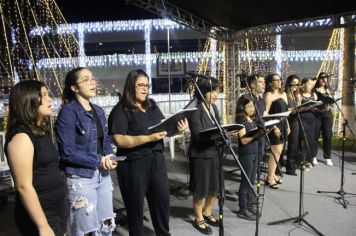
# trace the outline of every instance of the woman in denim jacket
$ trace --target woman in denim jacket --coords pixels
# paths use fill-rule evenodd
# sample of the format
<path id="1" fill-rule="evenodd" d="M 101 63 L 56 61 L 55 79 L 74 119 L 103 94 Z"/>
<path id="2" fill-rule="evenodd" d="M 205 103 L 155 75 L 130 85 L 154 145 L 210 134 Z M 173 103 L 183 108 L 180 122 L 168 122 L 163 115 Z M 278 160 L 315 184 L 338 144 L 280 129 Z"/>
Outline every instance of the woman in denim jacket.
<path id="1" fill-rule="evenodd" d="M 61 156 L 60 163 L 66 174 L 67 178 L 68 198 L 70 206 L 70 233 L 72 236 L 87 235 L 111 235 L 115 227 L 112 197 L 112 183 L 109 171 L 117 166 L 116 162 L 110 159 L 113 155 L 113 151 L 111 147 L 111 139 L 108 135 L 107 125 L 104 111 L 99 107 L 88 100 L 96 95 L 96 90 L 97 86 L 96 79 L 88 68 L 79 67 L 68 72 L 65 79 L 65 85 L 63 95 L 63 105 L 58 115 L 55 127 L 59 151 Z"/>

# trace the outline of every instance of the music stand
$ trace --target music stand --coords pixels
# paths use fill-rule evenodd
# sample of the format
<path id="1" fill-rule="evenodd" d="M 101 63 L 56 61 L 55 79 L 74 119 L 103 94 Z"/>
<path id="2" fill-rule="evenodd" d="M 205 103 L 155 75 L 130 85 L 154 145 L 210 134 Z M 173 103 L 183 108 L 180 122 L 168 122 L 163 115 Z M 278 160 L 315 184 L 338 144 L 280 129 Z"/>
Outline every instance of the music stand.
<path id="1" fill-rule="evenodd" d="M 343 118 L 342 131 L 343 136 L 342 139 L 342 153 L 341 157 L 342 161 L 341 174 L 341 182 L 340 189 L 337 191 L 317 191 L 317 193 L 334 193 L 340 195 L 340 197 L 334 197 L 346 210 L 348 202 L 348 201 L 345 200 L 345 195 L 351 195 L 356 196 L 356 194 L 352 193 L 347 193 L 344 189 L 344 178 L 345 180 L 344 172 L 345 152 L 346 131 L 347 126 L 350 132 L 354 137 L 354 134 L 348 123 L 348 119 L 346 119 L 342 111 L 337 102 L 341 98 L 335 99 L 334 94 L 330 94 L 331 97 L 325 96 L 325 95 L 320 97 L 321 101 L 323 98 L 327 104 L 331 104 L 335 103 L 336 106 L 338 110 L 341 114 Z M 328 81 L 323 78 L 320 78 L 324 81 L 327 88 L 328 90 L 330 87 Z"/>
<path id="2" fill-rule="evenodd" d="M 232 148 L 231 144 L 231 140 L 227 130 L 223 129 L 223 128 L 217 120 L 215 116 L 211 113 L 210 109 L 207 109 L 210 117 L 218 130 L 217 134 L 219 134 L 222 139 L 217 139 L 219 164 L 219 194 L 218 198 L 219 210 L 219 236 L 224 236 L 223 217 L 224 193 L 224 180 L 222 166 L 223 146 L 227 147 L 238 165 L 240 169 L 242 174 L 246 177 L 250 187 L 252 193 L 257 197 L 257 195 L 253 188 L 253 186 L 247 177 L 247 175 L 236 155 L 236 154 Z M 192 78 L 191 82 L 201 98 L 206 107 L 208 107 L 207 103 L 196 81 Z M 193 73 L 187 73 L 191 77 L 197 78 L 214 79 L 216 80 L 216 78 L 209 76 Z"/>
<path id="3" fill-rule="evenodd" d="M 322 236 L 324 235 L 306 220 L 304 218 L 308 213 L 306 210 L 303 214 L 304 209 L 303 205 L 304 177 L 304 170 L 303 165 L 305 160 L 304 145 L 305 144 L 310 157 L 311 152 L 310 151 L 309 145 L 306 139 L 306 134 L 304 128 L 303 123 L 300 116 L 298 107 L 296 105 L 294 109 L 296 111 L 297 117 L 299 123 L 299 127 L 302 132 L 300 132 L 301 136 L 300 141 L 301 139 L 300 158 L 300 179 L 299 200 L 299 215 L 295 217 L 288 218 L 280 220 L 267 223 L 267 225 L 274 225 L 284 223 L 291 221 L 300 225 L 304 223 L 314 230 L 318 235 Z M 292 100 L 293 98 L 295 104 L 297 104 L 295 97 L 294 96 L 292 92 Z"/>

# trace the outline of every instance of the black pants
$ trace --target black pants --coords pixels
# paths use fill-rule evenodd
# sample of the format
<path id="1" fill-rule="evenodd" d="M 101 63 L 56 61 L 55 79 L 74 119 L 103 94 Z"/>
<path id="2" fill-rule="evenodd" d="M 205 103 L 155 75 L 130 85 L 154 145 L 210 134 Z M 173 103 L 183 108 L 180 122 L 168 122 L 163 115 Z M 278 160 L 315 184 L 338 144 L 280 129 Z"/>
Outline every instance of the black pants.
<path id="1" fill-rule="evenodd" d="M 316 130 L 315 139 L 316 145 L 321 132 L 323 142 L 323 156 L 326 160 L 331 158 L 331 142 L 332 134 L 333 116 L 331 110 L 326 111 L 322 112 L 317 112 L 316 115 Z M 317 154 L 318 149 L 316 147 L 315 152 L 315 157 Z"/>
<path id="2" fill-rule="evenodd" d="M 286 171 L 294 172 L 295 171 L 298 157 L 299 149 L 299 131 L 299 123 L 297 119 L 289 119 L 290 133 L 288 137 L 288 147 L 287 156 Z"/>
<path id="3" fill-rule="evenodd" d="M 66 197 L 66 193 L 64 185 L 63 186 L 45 193 L 38 193 L 38 195 L 40 202 L 48 223 L 54 232 L 56 236 L 63 236 L 66 231 L 68 213 Z M 25 209 L 18 193 L 16 193 L 15 198 L 15 207 L 14 216 L 16 225 L 20 231 L 21 235 L 28 236 L 35 236 L 39 235 L 38 230 L 36 226 Z"/>
<path id="4" fill-rule="evenodd" d="M 258 156 L 257 152 L 256 154 L 244 154 L 240 155 L 239 153 L 239 158 L 241 165 L 245 171 L 249 180 L 253 184 L 256 175 Z M 245 209 L 251 207 L 252 200 L 251 195 L 252 197 L 252 192 L 248 182 L 245 176 L 242 172 L 241 175 L 241 181 L 238 194 L 239 198 L 239 204 L 240 210 Z"/>
<path id="5" fill-rule="evenodd" d="M 132 236 L 143 236 L 143 214 L 144 198 L 146 197 L 149 206 L 152 222 L 156 235 L 170 235 L 169 230 L 170 205 L 169 198 L 169 189 L 167 172 L 163 153 L 159 152 L 151 156 L 147 156 L 137 159 L 120 162 L 117 168 L 118 181 L 128 216 L 129 230 L 129 234 Z"/>
<path id="6" fill-rule="evenodd" d="M 310 162 L 311 162 L 316 152 L 315 149 L 316 149 L 315 138 L 315 116 L 314 112 L 308 111 L 300 113 L 301 120 L 304 127 L 304 129 L 306 136 L 306 140 L 308 144 L 310 152 L 311 153 L 308 152 L 307 145 L 306 143 L 299 144 L 303 147 L 303 151 L 305 155 L 305 161 Z M 300 139 L 300 142 L 304 141 L 304 139 Z M 300 136 L 302 136 L 301 132 L 300 131 Z"/>

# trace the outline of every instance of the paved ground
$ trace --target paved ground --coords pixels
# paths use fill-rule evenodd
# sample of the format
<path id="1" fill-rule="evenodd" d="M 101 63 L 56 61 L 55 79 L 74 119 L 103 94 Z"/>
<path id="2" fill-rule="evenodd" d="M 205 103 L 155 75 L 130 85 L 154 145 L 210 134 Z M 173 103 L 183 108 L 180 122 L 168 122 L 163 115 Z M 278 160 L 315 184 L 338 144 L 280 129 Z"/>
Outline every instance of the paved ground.
<path id="1" fill-rule="evenodd" d="M 346 195 L 345 199 L 348 204 L 345 210 L 335 198 L 339 194 L 319 194 L 316 190 L 337 191 L 341 188 L 341 161 L 339 152 L 333 152 L 334 167 L 326 166 L 319 155 L 319 164 L 308 172 L 305 172 L 303 202 L 303 210 L 309 212 L 305 220 L 325 235 L 356 235 L 356 196 Z M 285 175 L 283 179 L 284 183 L 279 190 L 273 190 L 267 187 L 262 189 L 265 195 L 262 211 L 262 217 L 258 225 L 259 235 L 269 235 L 273 236 L 282 235 L 317 235 L 306 223 L 297 224 L 288 222 L 278 225 L 267 225 L 268 222 L 298 216 L 299 206 L 300 172 L 297 177 Z M 189 236 L 202 235 L 191 225 L 194 218 L 192 210 L 192 198 L 188 193 L 186 188 L 189 177 L 187 173 L 188 166 L 187 159 L 180 153 L 176 153 L 176 158 L 172 162 L 168 154 L 166 161 L 169 175 L 171 192 L 171 214 L 170 223 L 172 235 L 185 235 Z M 237 192 L 240 178 L 240 171 L 229 173 L 227 172 L 234 169 L 238 166 L 233 159 L 228 156 L 224 163 L 226 198 L 224 208 L 224 229 L 225 235 L 255 235 L 256 227 L 256 222 L 240 219 L 236 217 L 238 202 Z M 10 195 L 8 204 L 0 209 L 0 235 L 9 235 L 14 236 L 19 235 L 12 221 L 13 201 L 14 196 Z M 344 175 L 345 179 L 344 190 L 349 193 L 356 193 L 356 175 L 351 174 L 356 171 L 356 153 L 345 153 L 345 170 Z M 128 235 L 125 222 L 123 206 L 119 189 L 117 185 L 115 173 L 111 174 L 115 184 L 115 196 L 114 201 L 115 209 L 119 209 L 117 220 L 122 224 L 116 228 L 114 235 Z M 146 218 L 145 225 L 145 235 L 155 235 L 151 224 L 148 208 L 145 214 Z M 219 235 L 218 228 L 214 228 L 214 235 Z M 219 206 L 215 206 L 216 214 Z"/>

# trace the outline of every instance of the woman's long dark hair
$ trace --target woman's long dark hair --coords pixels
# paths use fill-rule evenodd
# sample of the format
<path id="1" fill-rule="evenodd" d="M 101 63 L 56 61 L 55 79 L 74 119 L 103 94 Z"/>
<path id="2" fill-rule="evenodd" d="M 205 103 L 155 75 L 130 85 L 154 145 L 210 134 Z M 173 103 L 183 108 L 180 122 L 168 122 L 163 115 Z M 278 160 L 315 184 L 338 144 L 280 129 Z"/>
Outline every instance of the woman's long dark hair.
<path id="1" fill-rule="evenodd" d="M 46 127 L 45 123 L 39 126 L 38 123 L 39 120 L 38 109 L 41 104 L 41 97 L 42 99 L 41 88 L 44 87 L 48 88 L 43 82 L 35 80 L 25 80 L 18 83 L 12 88 L 9 99 L 9 106 L 8 121 L 7 132 L 17 122 L 22 124 L 30 128 L 34 135 L 41 135 L 46 131 Z"/>
<path id="2" fill-rule="evenodd" d="M 250 95 L 248 94 L 243 94 L 238 100 L 236 105 L 235 120 L 236 123 L 240 122 L 242 119 L 244 122 L 247 121 L 245 111 L 245 106 L 252 101 L 253 101 Z"/>
<path id="3" fill-rule="evenodd" d="M 281 80 L 281 89 L 278 90 L 279 93 L 282 94 L 283 81 L 281 76 L 280 75 L 276 73 L 272 73 L 267 76 L 265 80 L 266 84 L 265 92 L 269 92 L 273 93 L 274 91 L 273 86 L 272 88 L 272 83 L 275 76 L 278 76 Z"/>
<path id="4" fill-rule="evenodd" d="M 200 90 L 203 96 L 205 97 L 205 95 L 209 92 L 211 92 L 216 90 L 219 88 L 219 84 L 218 80 L 212 77 L 201 77 L 197 82 L 198 87 Z M 197 90 L 194 91 L 194 95 L 197 99 L 199 104 L 200 103 L 201 103 L 203 99 Z"/>
<path id="5" fill-rule="evenodd" d="M 298 75 L 293 74 L 293 75 L 288 76 L 286 80 L 285 87 L 285 91 L 288 97 L 292 98 L 293 100 L 293 95 L 295 99 L 300 92 L 300 90 L 298 87 L 296 91 L 295 90 L 292 97 L 291 89 L 292 87 L 291 85 L 293 80 L 296 79 L 297 79 L 300 84 L 300 77 L 299 79 Z"/>
<path id="6" fill-rule="evenodd" d="M 329 76 L 328 77 L 327 73 L 323 72 L 321 72 L 318 76 L 316 80 L 315 87 L 314 85 L 315 90 L 317 88 L 319 88 L 323 86 L 322 84 L 323 82 L 327 83 L 328 82 L 327 80 Z"/>
<path id="7" fill-rule="evenodd" d="M 128 73 L 125 83 L 122 98 L 119 102 L 123 105 L 125 110 L 129 110 L 129 111 L 138 109 L 135 107 L 136 99 L 136 82 L 138 78 L 142 76 L 147 78 L 148 80 L 149 78 L 146 72 L 140 69 L 136 69 L 138 70 L 133 70 Z M 145 109 L 155 106 L 154 102 L 148 98 L 148 95 L 143 103 L 142 102 L 142 107 Z"/>
<path id="8" fill-rule="evenodd" d="M 310 77 L 305 77 L 307 78 L 303 78 L 301 82 L 302 88 L 300 93 L 303 94 L 305 91 L 305 87 L 304 87 L 308 81 L 312 81 L 314 79 Z M 310 94 L 311 94 L 315 93 L 313 91 L 313 88 L 310 92 Z"/>
<path id="9" fill-rule="evenodd" d="M 64 83 L 64 87 L 62 96 L 62 100 L 63 104 L 67 103 L 75 99 L 75 93 L 72 91 L 71 86 L 76 85 L 79 78 L 78 75 L 81 70 L 88 69 L 85 67 L 78 67 L 69 71 L 66 75 Z"/>

